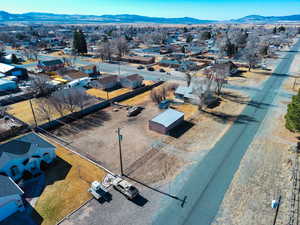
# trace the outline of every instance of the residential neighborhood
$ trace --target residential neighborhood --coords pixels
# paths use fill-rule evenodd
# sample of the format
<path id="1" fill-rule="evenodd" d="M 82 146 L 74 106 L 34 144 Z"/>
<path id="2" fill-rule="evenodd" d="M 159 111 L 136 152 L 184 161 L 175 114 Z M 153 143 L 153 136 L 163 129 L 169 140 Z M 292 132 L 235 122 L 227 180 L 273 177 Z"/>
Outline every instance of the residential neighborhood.
<path id="1" fill-rule="evenodd" d="M 299 219 L 300 183 L 298 177 L 300 173 L 299 160 L 300 104 L 300 18 L 296 16 L 248 16 L 238 19 L 206 20 L 188 17 L 168 17 L 152 17 L 124 14 L 118 15 L 66 14 L 34 12 L 24 13 L 12 13 L 0 11 L 0 225 L 91 225 L 95 224 L 126 225 L 152 224 L 157 225 L 285 224 L 296 225 Z M 172 0 L 170 5 L 178 7 L 183 2 L 176 4 Z M 184 2 L 189 5 L 201 4 Z M 156 10 L 161 11 L 158 3 Z"/>

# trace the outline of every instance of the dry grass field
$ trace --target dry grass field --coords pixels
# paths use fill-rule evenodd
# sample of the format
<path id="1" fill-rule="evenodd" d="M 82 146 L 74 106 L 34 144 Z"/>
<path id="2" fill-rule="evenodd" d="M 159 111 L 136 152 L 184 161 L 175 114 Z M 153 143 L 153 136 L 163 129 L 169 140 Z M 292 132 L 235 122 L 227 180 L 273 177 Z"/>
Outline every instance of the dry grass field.
<path id="1" fill-rule="evenodd" d="M 122 88 L 114 91 L 107 92 L 100 89 L 93 88 L 86 91 L 86 93 L 90 95 L 95 96 L 95 97 L 107 100 L 118 96 L 129 92 L 133 90 L 131 90 L 126 88 Z"/>

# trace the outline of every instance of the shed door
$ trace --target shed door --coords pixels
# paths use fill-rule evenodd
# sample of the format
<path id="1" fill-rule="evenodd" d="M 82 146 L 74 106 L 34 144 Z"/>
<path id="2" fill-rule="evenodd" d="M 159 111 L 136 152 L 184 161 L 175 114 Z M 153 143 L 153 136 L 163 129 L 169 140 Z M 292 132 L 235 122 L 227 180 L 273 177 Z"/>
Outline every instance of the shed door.
<path id="1" fill-rule="evenodd" d="M 4 219 L 18 211 L 18 209 L 17 205 L 15 201 L 11 201 L 13 202 L 9 202 L 9 203 L 2 206 L 0 206 L 0 221 L 4 220 Z"/>

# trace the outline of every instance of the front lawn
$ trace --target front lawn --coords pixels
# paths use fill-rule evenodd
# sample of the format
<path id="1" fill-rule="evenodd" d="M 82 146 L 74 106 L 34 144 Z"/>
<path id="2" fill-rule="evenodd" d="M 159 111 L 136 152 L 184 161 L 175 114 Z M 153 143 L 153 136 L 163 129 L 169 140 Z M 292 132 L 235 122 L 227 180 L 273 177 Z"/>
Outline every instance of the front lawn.
<path id="1" fill-rule="evenodd" d="M 106 173 L 106 172 L 93 164 L 59 145 L 56 145 L 57 160 L 50 168 L 46 170 L 46 187 L 36 203 L 35 208 L 43 219 L 42 225 L 51 225 L 55 224 L 74 210 L 78 208 L 86 201 L 92 198 L 92 197 L 87 191 L 92 181 L 97 180 L 102 180 Z"/>

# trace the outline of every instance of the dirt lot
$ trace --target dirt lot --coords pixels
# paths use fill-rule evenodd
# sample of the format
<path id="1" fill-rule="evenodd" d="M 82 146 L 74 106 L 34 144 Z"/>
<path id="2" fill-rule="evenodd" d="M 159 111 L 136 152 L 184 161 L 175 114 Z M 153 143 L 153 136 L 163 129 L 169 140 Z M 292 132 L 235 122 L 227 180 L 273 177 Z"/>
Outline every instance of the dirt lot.
<path id="1" fill-rule="evenodd" d="M 272 72 L 270 71 L 263 70 L 259 69 L 253 69 L 250 71 L 248 71 L 248 68 L 242 68 L 244 67 L 238 69 L 242 72 L 237 76 L 236 76 L 228 78 L 228 79 L 231 84 L 238 85 L 242 85 L 253 86 L 262 84 L 262 82 L 266 80 L 271 76 Z"/>
<path id="2" fill-rule="evenodd" d="M 174 105 L 175 108 L 186 113 L 186 122 L 176 132 L 169 135 L 161 135 L 148 129 L 148 121 L 157 115 L 160 111 L 156 105 L 151 101 L 149 91 L 142 94 L 128 100 L 121 102 L 122 105 L 137 105 L 146 107 L 137 117 L 128 118 L 126 108 L 114 107 L 110 107 L 85 117 L 68 125 L 63 126 L 58 129 L 51 131 L 56 135 L 70 142 L 70 148 L 75 150 L 98 162 L 114 172 L 119 173 L 119 160 L 118 143 L 116 133 L 117 128 L 122 128 L 121 132 L 123 136 L 122 145 L 124 163 L 124 167 L 127 174 L 139 179 L 144 182 L 152 183 L 164 180 L 165 181 L 174 176 L 180 171 L 187 162 L 172 150 L 177 150 L 183 153 L 207 149 L 213 146 L 231 124 L 244 107 L 247 102 L 247 97 L 233 92 L 226 92 L 220 105 L 213 110 L 209 110 L 205 113 L 199 113 L 197 106 L 189 105 L 191 104 Z"/>
<path id="3" fill-rule="evenodd" d="M 56 155 L 57 153 L 57 160 L 45 173 L 45 177 L 46 187 L 38 198 L 34 207 L 38 213 L 43 219 L 42 225 L 52 225 L 56 223 L 71 212 L 81 206 L 86 201 L 93 197 L 87 192 L 87 190 L 91 182 L 95 180 L 102 180 L 106 173 L 106 172 L 93 164 L 57 144 L 53 143 L 57 146 Z"/>
<path id="4" fill-rule="evenodd" d="M 144 102 L 145 109 L 136 117 L 128 118 L 126 108 L 114 110 L 110 107 L 67 125 L 53 131 L 57 135 L 67 140 L 72 141 L 69 147 L 89 157 L 103 165 L 114 172 L 119 173 L 119 157 L 117 136 L 116 131 L 118 127 L 122 128 L 121 132 L 123 136 L 122 145 L 124 163 L 124 167 L 127 174 L 131 175 L 145 182 L 154 182 L 159 181 L 173 175 L 177 169 L 183 162 L 175 157 L 159 151 L 152 146 L 153 142 L 160 136 L 155 133 L 148 130 L 148 120 L 159 114 L 159 109 L 150 102 Z M 149 177 L 149 173 L 153 175 Z M 136 173 L 137 170 L 141 172 Z"/>

